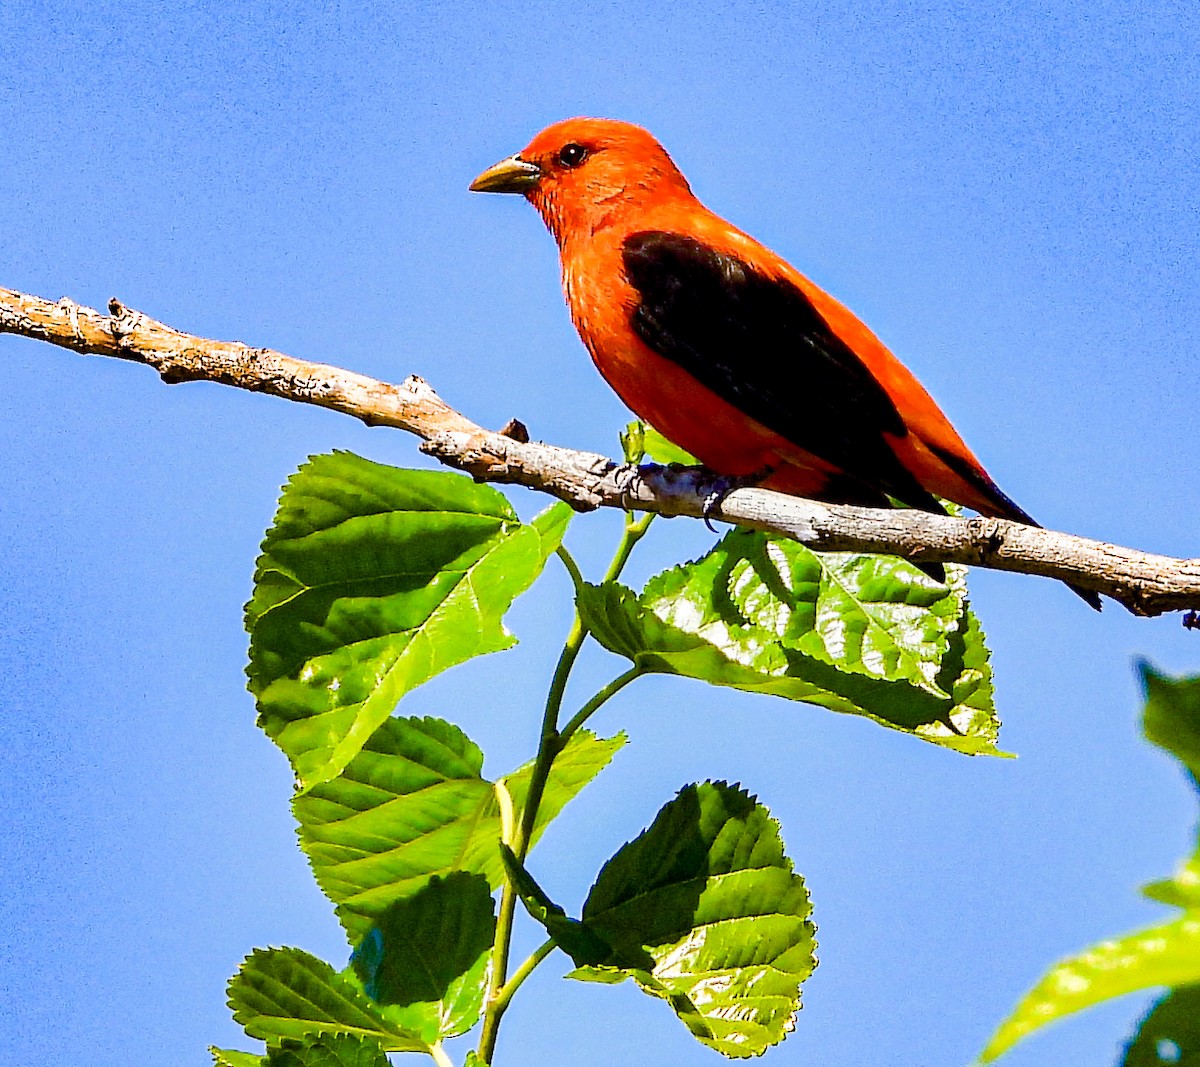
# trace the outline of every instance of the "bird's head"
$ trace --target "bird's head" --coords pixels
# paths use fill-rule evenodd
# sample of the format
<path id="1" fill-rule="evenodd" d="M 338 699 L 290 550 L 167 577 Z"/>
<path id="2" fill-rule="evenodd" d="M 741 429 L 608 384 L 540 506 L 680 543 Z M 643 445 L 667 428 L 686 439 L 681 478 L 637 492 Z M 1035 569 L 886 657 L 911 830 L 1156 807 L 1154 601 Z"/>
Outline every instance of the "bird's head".
<path id="1" fill-rule="evenodd" d="M 625 212 L 636 211 L 665 198 L 691 195 L 687 182 L 657 140 L 643 128 L 629 123 L 605 119 L 573 118 L 552 125 L 538 133 L 524 149 L 482 172 L 470 186 L 471 191 L 521 193 L 534 205 L 561 246 L 566 234 L 591 234 Z"/>

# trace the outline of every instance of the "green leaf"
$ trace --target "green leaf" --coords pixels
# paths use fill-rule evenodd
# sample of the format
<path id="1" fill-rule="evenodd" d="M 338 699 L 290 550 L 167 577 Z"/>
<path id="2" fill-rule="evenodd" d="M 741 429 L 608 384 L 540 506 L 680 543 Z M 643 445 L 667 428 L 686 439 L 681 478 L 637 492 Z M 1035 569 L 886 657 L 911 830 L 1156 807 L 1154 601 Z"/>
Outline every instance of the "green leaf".
<path id="1" fill-rule="evenodd" d="M 1061 961 L 1028 993 L 998 1029 L 979 1058 L 982 1063 L 990 1062 L 1034 1031 L 1065 1016 L 1117 996 L 1161 986 L 1170 987 L 1200 982 L 1200 912 L 1189 912 L 1172 922 L 1100 943 L 1084 953 Z"/>
<path id="2" fill-rule="evenodd" d="M 1175 989 L 1157 1002 L 1143 1019 L 1127 1047 L 1120 1067 L 1163 1067 L 1168 1064 L 1177 1067 L 1200 1067 L 1200 986 L 1191 985 Z"/>
<path id="3" fill-rule="evenodd" d="M 728 571 L 720 576 L 721 588 L 746 622 L 771 634 L 786 647 L 845 671 L 888 680 L 905 680 L 945 697 L 937 685 L 938 666 L 948 647 L 948 636 L 955 628 L 961 600 L 947 587 L 898 557 L 856 554 L 818 554 L 791 540 L 737 530 L 722 541 Z"/>
<path id="4" fill-rule="evenodd" d="M 336 972 L 326 963 L 299 949 L 255 949 L 228 985 L 228 1000 L 235 1019 L 251 1036 L 277 1046 L 286 1039 L 301 1041 L 324 1035 L 349 1034 L 377 1041 L 387 1051 L 428 1051 L 428 1044 L 419 1035 L 396 1023 L 370 999 L 354 976 Z"/>
<path id="5" fill-rule="evenodd" d="M 381 1004 L 395 1006 L 390 1019 L 421 1036 L 428 1044 L 467 1032 L 479 1018 L 490 971 L 489 965 L 496 924 L 494 904 L 486 877 L 457 870 L 446 877 L 432 877 L 418 892 L 397 901 L 386 910 L 352 955 L 352 965 L 370 998 Z"/>
<path id="6" fill-rule="evenodd" d="M 1173 878 L 1154 882 L 1143 887 L 1143 893 L 1150 899 L 1169 905 L 1187 909 L 1200 911 L 1200 854 L 1196 854 L 1179 866 Z"/>
<path id="7" fill-rule="evenodd" d="M 472 657 L 512 646 L 514 639 L 501 620 L 514 598 L 532 583 L 562 539 L 571 511 L 556 503 L 529 525 L 521 524 L 505 498 L 495 490 L 452 473 L 403 470 L 374 463 L 346 452 L 314 457 L 289 480 L 257 564 L 254 594 L 246 609 L 246 627 L 251 635 L 249 685 L 258 702 L 260 725 L 287 754 L 304 788 L 337 776 L 406 694 L 441 671 Z"/>
<path id="8" fill-rule="evenodd" d="M 645 454 L 656 462 L 664 464 L 677 464 L 685 466 L 694 466 L 699 465 L 699 461 L 691 454 L 673 443 L 652 427 L 648 425 L 644 425 L 642 440 Z"/>
<path id="9" fill-rule="evenodd" d="M 218 1048 L 210 1045 L 209 1051 L 213 1058 L 214 1067 L 265 1067 L 266 1058 L 260 1054 Z"/>
<path id="10" fill-rule="evenodd" d="M 1142 662 L 1140 669 L 1146 692 L 1146 701 L 1143 714 L 1143 730 L 1147 740 L 1163 749 L 1179 761 L 1195 788 L 1200 789 L 1200 676 L 1174 679 L 1160 674 L 1147 664 Z M 1143 888 L 1144 895 L 1160 902 L 1189 909 L 1200 909 L 1200 841 L 1197 851 L 1178 868 L 1173 878 L 1152 883 Z"/>
<path id="11" fill-rule="evenodd" d="M 1200 676 L 1173 679 L 1158 673 L 1148 664 L 1142 662 L 1140 670 L 1146 692 L 1146 701 L 1143 716 L 1143 730 L 1147 740 L 1168 752 L 1178 760 L 1189 774 L 1195 787 L 1200 779 Z"/>
<path id="12" fill-rule="evenodd" d="M 1183 915 L 1170 923 L 1103 942 L 1077 956 L 1061 961 L 1032 989 L 999 1028 L 980 1058 L 988 1063 L 1041 1026 L 1102 1001 L 1129 993 L 1159 986 L 1180 986 L 1200 982 L 1200 849 L 1171 878 L 1144 886 L 1143 893 L 1152 899 L 1186 909 Z M 1142 723 L 1146 738 L 1178 759 L 1196 786 L 1200 764 L 1200 677 L 1173 679 L 1159 674 L 1143 662 L 1140 668 L 1147 694 Z M 1155 1053 L 1139 1036 L 1128 1052 L 1126 1063 L 1159 1063 Z M 1195 1004 L 1190 996 L 1179 1003 Z M 1169 998 L 1161 1003 L 1166 1013 Z M 1137 1059 L 1129 1058 L 1137 1047 Z M 1176 1058 L 1162 1062 L 1183 1062 Z"/>
<path id="13" fill-rule="evenodd" d="M 948 650 L 942 660 L 937 685 L 952 696 L 946 718 L 918 726 L 915 733 L 922 738 L 967 755 L 987 755 L 1011 758 L 1010 754 L 997 749 L 1000 723 L 994 704 L 990 657 L 979 620 L 968 602 L 964 602 L 958 627 L 948 635 Z"/>
<path id="14" fill-rule="evenodd" d="M 348 1035 L 331 1035 L 303 1043 L 285 1042 L 283 1046 L 269 1050 L 266 1062 L 268 1067 L 389 1067 L 389 1061 L 383 1049 L 377 1041 Z"/>
<path id="15" fill-rule="evenodd" d="M 645 454 L 645 425 L 639 421 L 634 421 L 627 424 L 625 429 L 619 433 L 619 439 L 625 464 L 639 464 Z"/>
<path id="16" fill-rule="evenodd" d="M 735 529 L 702 558 L 652 578 L 640 596 L 617 583 L 582 587 L 576 600 L 581 613 L 599 643 L 649 672 L 666 673 L 815 704 L 838 712 L 858 714 L 961 752 L 995 754 L 998 725 L 993 706 L 988 656 L 977 621 L 965 603 L 961 572 L 952 570 L 951 586 L 943 587 L 904 561 L 872 556 L 821 556 L 793 543 L 753 532 Z"/>
<path id="17" fill-rule="evenodd" d="M 624 731 L 611 738 L 601 738 L 585 728 L 572 734 L 565 747 L 556 757 L 539 806 L 531 839 L 531 846 L 537 843 L 546 827 L 578 793 L 606 767 L 616 753 L 629 740 Z M 531 760 L 516 771 L 506 776 L 502 780 L 513 800 L 518 820 L 525 805 L 534 762 Z"/>
<path id="18" fill-rule="evenodd" d="M 815 966 L 813 925 L 807 889 L 784 852 L 777 825 L 765 807 L 741 789 L 719 782 L 684 787 L 641 836 L 623 847 L 603 868 L 583 908 L 582 922 L 613 948 L 607 959 L 577 975 L 595 981 L 607 970 L 634 978 L 643 990 L 666 1000 L 699 1040 L 729 1057 L 755 1056 L 782 1039 L 791 1028 L 800 1005 L 800 986 Z"/>
<path id="19" fill-rule="evenodd" d="M 481 776 L 483 755 L 458 727 L 439 719 L 392 717 L 381 726 L 339 777 L 319 785 L 292 800 L 302 845 L 322 890 L 335 902 L 340 920 L 355 946 L 392 903 L 420 889 L 432 876 L 460 870 L 484 874 L 492 888 L 500 884 L 504 873 L 497 847 L 501 837 L 501 818 L 493 784 Z M 610 760 L 625 738 L 601 739 L 587 731 L 579 731 L 555 761 L 538 814 L 539 832 Z M 504 779 L 519 812 L 526 793 L 530 771 L 527 766 Z"/>

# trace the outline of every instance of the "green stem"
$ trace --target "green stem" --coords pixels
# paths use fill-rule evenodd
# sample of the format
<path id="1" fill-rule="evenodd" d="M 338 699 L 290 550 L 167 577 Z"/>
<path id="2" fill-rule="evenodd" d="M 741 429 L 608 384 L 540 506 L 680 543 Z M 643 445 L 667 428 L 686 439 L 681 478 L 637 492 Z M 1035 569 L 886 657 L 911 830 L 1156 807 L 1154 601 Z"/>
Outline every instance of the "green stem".
<path id="1" fill-rule="evenodd" d="M 553 938 L 549 938 L 525 960 L 506 983 L 500 991 L 495 1002 L 497 1010 L 501 1013 L 505 1010 L 514 993 L 533 971 L 558 946 Z"/>
<path id="2" fill-rule="evenodd" d="M 564 746 L 568 740 L 587 720 L 596 711 L 609 699 L 645 672 L 643 668 L 635 665 L 609 683 L 596 693 L 563 728 L 560 734 L 560 744 Z"/>
<path id="3" fill-rule="evenodd" d="M 578 592 L 580 588 L 585 582 L 581 572 L 571 553 L 567 550 L 565 546 L 560 544 L 556 550 L 556 554 L 567 570 L 572 580 L 574 588 Z"/>
<path id="4" fill-rule="evenodd" d="M 520 823 L 512 842 L 506 842 L 522 862 L 529 850 L 540 804 L 552 766 L 565 741 L 601 704 L 640 673 L 635 669 L 627 672 L 593 697 L 569 723 L 565 736 L 558 733 L 558 721 L 570 673 L 589 632 L 578 610 L 559 657 L 545 703 L 538 750 L 534 763 Z M 545 955 L 535 960 L 532 955 L 513 978 L 514 984 L 505 985 L 516 904 L 516 891 L 507 880 L 502 889 L 492 956 L 492 971 L 477 1056 L 482 1063 L 491 1065 L 501 1019 L 513 992 L 525 976 L 522 972 L 527 966 L 530 972 Z M 637 518 L 627 513 L 623 534 L 603 581 L 613 581 L 620 575 L 634 547 L 645 534 L 655 516 L 650 512 Z M 583 577 L 571 554 L 563 547 L 557 553 L 569 572 L 576 590 L 583 585 Z"/>
<path id="5" fill-rule="evenodd" d="M 604 577 L 603 581 L 614 581 L 619 577 L 633 549 L 645 534 L 655 518 L 655 514 L 648 512 L 637 518 L 631 513 L 627 513 L 623 535 L 609 568 Z"/>
<path id="6" fill-rule="evenodd" d="M 455 1067 L 452 1061 L 439 1041 L 430 1046 L 429 1052 L 438 1067 Z"/>

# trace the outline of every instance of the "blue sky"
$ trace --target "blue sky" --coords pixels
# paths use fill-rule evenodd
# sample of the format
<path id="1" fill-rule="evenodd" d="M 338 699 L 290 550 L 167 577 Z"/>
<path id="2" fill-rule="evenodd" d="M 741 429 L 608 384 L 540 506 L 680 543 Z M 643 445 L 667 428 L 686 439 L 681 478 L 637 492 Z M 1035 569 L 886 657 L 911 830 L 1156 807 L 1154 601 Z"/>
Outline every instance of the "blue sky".
<path id="1" fill-rule="evenodd" d="M 0 285 L 101 307 L 110 295 L 186 331 L 267 346 L 395 381 L 417 372 L 476 421 L 496 427 L 515 415 L 546 441 L 611 453 L 627 415 L 593 370 L 564 312 L 552 240 L 519 199 L 468 195 L 470 178 L 553 120 L 581 113 L 636 120 L 658 134 L 705 202 L 769 244 L 859 312 L 924 381 L 1007 492 L 1048 525 L 1153 551 L 1197 555 L 1196 431 L 1200 33 L 1189 4 L 584 4 L 361 4 L 7 3 L 0 7 Z M 293 944 L 340 962 L 347 948 L 293 841 L 286 762 L 254 726 L 240 618 L 258 545 L 284 478 L 309 454 L 345 447 L 385 462 L 426 465 L 409 438 L 320 411 L 205 384 L 166 388 L 147 369 L 0 337 L 0 418 L 0 1061 L 203 1065 L 207 1043 L 248 1046 L 224 1008 L 224 982 L 253 946 Z M 1200 670 L 1200 639 L 1171 619 L 1095 616 L 1054 582 L 977 572 L 971 586 L 993 652 L 1004 745 L 1019 761 L 970 760 L 819 710 L 665 679 L 641 681 L 602 712 L 598 729 L 628 729 L 633 742 L 535 852 L 535 872 L 554 895 L 577 908 L 598 865 L 687 780 L 739 779 L 771 806 L 814 897 L 821 958 L 796 1029 L 770 1063 L 917 1066 L 967 1063 L 1005 1012 L 1054 958 L 1163 915 L 1136 887 L 1168 872 L 1193 843 L 1194 801 L 1174 766 L 1138 739 L 1135 655 L 1178 673 Z M 497 1062 L 715 1064 L 665 1008 L 632 990 L 561 982 L 562 958 L 544 964 L 506 1019 Z M 568 619 L 565 576 L 554 571 L 513 613 L 519 649 L 454 671 L 413 695 L 403 710 L 458 720 L 501 773 L 531 754 L 542 692 Z M 1009 1065 L 1110 1062 L 1146 1001 L 1131 999 L 1064 1024 L 1008 1056 Z M 705 548 L 709 534 L 681 521 L 659 525 L 632 564 L 638 579 Z M 617 534 L 615 515 L 578 520 L 570 544 L 595 574 Z M 578 697 L 613 673 L 599 653 L 580 672 Z M 523 515 L 543 502 L 513 493 Z"/>

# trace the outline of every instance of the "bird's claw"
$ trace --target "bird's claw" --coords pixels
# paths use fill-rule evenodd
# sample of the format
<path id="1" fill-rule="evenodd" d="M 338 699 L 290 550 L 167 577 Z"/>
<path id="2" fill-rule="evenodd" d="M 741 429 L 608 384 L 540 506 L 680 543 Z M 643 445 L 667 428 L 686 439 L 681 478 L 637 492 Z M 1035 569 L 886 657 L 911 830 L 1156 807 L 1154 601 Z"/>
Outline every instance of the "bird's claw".
<path id="1" fill-rule="evenodd" d="M 642 489 L 643 467 L 636 464 L 626 464 L 615 473 L 614 478 L 619 496 L 620 507 L 626 511 L 631 511 L 631 497 Z M 650 464 L 648 468 L 654 468 L 658 465 Z"/>
<path id="2" fill-rule="evenodd" d="M 751 488 L 759 485 L 774 472 L 774 467 L 765 467 L 748 475 L 732 476 L 719 475 L 714 478 L 709 491 L 704 500 L 702 508 L 702 518 L 709 530 L 714 533 L 718 532 L 712 523 L 727 497 L 736 490 L 743 488 Z"/>

